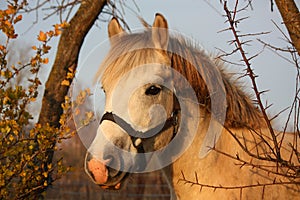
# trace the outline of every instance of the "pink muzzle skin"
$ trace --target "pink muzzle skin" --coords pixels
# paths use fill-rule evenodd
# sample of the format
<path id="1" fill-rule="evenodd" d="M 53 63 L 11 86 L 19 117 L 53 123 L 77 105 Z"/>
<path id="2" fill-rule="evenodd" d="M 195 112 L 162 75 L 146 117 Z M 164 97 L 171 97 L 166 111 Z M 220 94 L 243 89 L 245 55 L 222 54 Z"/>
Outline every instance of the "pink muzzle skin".
<path id="1" fill-rule="evenodd" d="M 107 182 L 108 178 L 108 171 L 104 163 L 94 158 L 89 161 L 88 160 L 87 166 L 89 170 L 92 174 L 94 179 L 97 184 L 105 184 Z"/>
<path id="2" fill-rule="evenodd" d="M 108 178 L 108 172 L 107 168 L 105 164 L 107 162 L 102 162 L 94 158 L 89 161 L 88 161 L 87 165 L 88 169 L 91 173 L 92 174 L 94 179 L 97 184 L 101 185 L 100 187 L 104 189 L 112 188 L 109 186 L 103 185 L 107 182 Z M 121 183 L 117 183 L 114 187 L 113 189 L 117 189 L 116 190 L 120 189 L 121 185 Z"/>

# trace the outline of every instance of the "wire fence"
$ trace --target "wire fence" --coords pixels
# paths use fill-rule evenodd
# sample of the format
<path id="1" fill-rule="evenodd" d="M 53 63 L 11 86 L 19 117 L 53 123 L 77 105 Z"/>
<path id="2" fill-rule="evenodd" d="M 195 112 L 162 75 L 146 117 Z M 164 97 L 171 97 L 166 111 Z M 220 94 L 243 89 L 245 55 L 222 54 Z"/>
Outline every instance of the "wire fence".
<path id="1" fill-rule="evenodd" d="M 159 172 L 152 173 L 133 175 L 134 177 L 130 179 L 126 185 L 122 190 L 118 191 L 109 191 L 103 190 L 99 187 L 95 185 L 89 180 L 77 174 L 75 180 L 72 180 L 73 173 L 69 174 L 66 178 L 55 183 L 51 188 L 46 191 L 45 200 L 75 199 L 83 199 L 90 200 L 88 199 L 99 200 L 163 200 L 169 200 L 170 198 L 169 189 L 167 183 L 165 183 Z"/>
<path id="2" fill-rule="evenodd" d="M 58 147 L 62 150 L 55 154 L 56 159 L 63 157 L 64 159 L 65 165 L 74 167 L 74 169 L 60 179 L 54 182 L 54 183 L 45 193 L 45 200 L 52 200 L 77 199 L 84 200 L 155 200 L 170 200 L 169 188 L 161 172 L 154 172 L 142 174 L 134 174 L 128 177 L 128 181 L 120 191 L 108 191 L 102 189 L 91 181 L 86 174 L 83 167 L 86 149 L 82 144 L 78 136 L 74 136 L 74 137 L 66 141 Z"/>

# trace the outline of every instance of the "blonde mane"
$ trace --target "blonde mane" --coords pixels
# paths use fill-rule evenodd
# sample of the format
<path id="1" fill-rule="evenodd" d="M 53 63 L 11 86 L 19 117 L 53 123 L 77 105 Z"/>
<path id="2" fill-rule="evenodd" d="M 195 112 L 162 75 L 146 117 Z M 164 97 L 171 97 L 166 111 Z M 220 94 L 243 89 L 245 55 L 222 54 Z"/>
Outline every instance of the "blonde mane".
<path id="1" fill-rule="evenodd" d="M 208 112 L 210 111 L 210 94 L 205 83 L 210 80 L 205 79 L 200 75 L 199 71 L 214 82 L 211 83 L 218 87 L 220 81 L 222 81 L 226 91 L 227 109 L 225 124 L 226 127 L 240 128 L 244 127 L 259 128 L 264 126 L 261 122 L 261 112 L 256 107 L 248 94 L 242 91 L 242 87 L 235 81 L 232 73 L 227 73 L 224 69 L 223 64 L 216 60 L 214 61 L 201 50 L 193 44 L 180 36 L 170 36 L 168 45 L 168 49 L 175 50 L 185 56 L 185 59 L 178 55 L 167 51 L 172 68 L 176 70 L 186 78 L 196 93 L 199 103 L 205 106 Z M 154 56 L 157 56 L 157 50 L 146 48 L 128 52 L 128 49 L 141 46 L 145 46 L 152 42 L 151 33 L 151 29 L 148 29 L 141 33 L 123 34 L 113 43 L 110 51 L 96 75 L 96 77 L 102 77 L 101 80 L 103 86 L 108 87 L 113 86 L 115 82 L 127 72 L 137 66 L 154 62 Z M 221 80 L 216 80 L 214 79 L 215 69 L 221 74 Z M 193 66 L 189 61 L 193 61 L 198 66 Z M 184 88 L 181 88 L 179 92 L 185 92 Z M 103 65 L 108 67 L 102 67 Z M 103 71 L 100 69 L 106 69 Z"/>

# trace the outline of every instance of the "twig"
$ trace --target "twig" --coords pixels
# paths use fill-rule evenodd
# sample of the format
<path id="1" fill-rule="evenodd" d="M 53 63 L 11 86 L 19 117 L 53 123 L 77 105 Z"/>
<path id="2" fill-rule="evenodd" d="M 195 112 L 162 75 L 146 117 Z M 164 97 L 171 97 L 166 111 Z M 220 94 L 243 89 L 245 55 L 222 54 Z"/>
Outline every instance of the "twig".
<path id="1" fill-rule="evenodd" d="M 251 65 L 249 61 L 243 48 L 243 43 L 241 42 L 235 27 L 236 22 L 235 19 L 237 13 L 237 9 L 238 1 L 236 1 L 235 10 L 234 8 L 233 15 L 229 10 L 227 6 L 227 1 L 224 1 L 224 11 L 226 12 L 226 16 L 228 21 L 230 25 L 230 30 L 231 30 L 233 34 L 235 39 L 235 43 L 242 57 L 242 59 L 245 64 L 247 68 L 247 75 L 250 77 L 253 89 L 255 93 L 257 100 L 257 102 L 264 118 L 268 128 L 272 137 L 276 154 L 277 160 L 278 162 L 282 161 L 281 155 L 276 136 L 270 121 L 268 117 L 264 106 L 261 99 L 261 94 L 257 87 L 256 80 L 255 80 L 257 76 L 254 73 L 251 67 Z"/>
<path id="2" fill-rule="evenodd" d="M 196 186 L 200 186 L 200 191 L 204 188 L 209 188 L 214 190 L 215 192 L 217 189 L 228 190 L 239 190 L 249 188 L 254 188 L 259 187 L 264 188 L 268 186 L 285 185 L 291 185 L 300 184 L 300 182 L 299 181 L 291 182 L 287 181 L 285 182 L 281 181 L 277 181 L 275 178 L 272 182 L 265 183 L 261 183 L 245 185 L 236 186 L 232 186 L 216 185 L 204 184 L 198 181 L 198 176 L 196 172 L 195 173 L 195 180 L 197 181 L 186 179 L 183 172 L 181 172 L 182 176 L 183 177 L 179 179 L 178 182 L 184 182 L 184 184 L 191 184 L 191 186 L 198 185 Z"/>

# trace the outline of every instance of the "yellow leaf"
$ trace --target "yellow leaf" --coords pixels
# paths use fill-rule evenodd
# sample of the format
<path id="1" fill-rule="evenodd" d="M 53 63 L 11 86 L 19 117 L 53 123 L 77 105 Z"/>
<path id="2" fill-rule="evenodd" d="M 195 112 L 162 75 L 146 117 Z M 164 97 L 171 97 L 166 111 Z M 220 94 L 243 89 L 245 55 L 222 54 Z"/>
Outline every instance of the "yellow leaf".
<path id="1" fill-rule="evenodd" d="M 43 58 L 43 63 L 46 64 L 48 64 L 49 60 L 50 59 L 46 58 L 44 60 Z"/>
<path id="2" fill-rule="evenodd" d="M 36 180 L 39 181 L 41 180 L 41 176 L 36 176 Z"/>
<path id="3" fill-rule="evenodd" d="M 60 35 L 62 31 L 61 32 L 60 27 L 57 23 L 54 27 L 54 36 L 56 36 Z"/>
<path id="4" fill-rule="evenodd" d="M 12 27 L 12 26 L 11 22 L 6 20 L 5 22 L 4 20 L 4 24 L 8 27 Z"/>
<path id="5" fill-rule="evenodd" d="M 26 172 L 22 172 L 21 175 L 21 176 L 25 177 L 26 176 Z"/>
<path id="6" fill-rule="evenodd" d="M 3 98 L 3 104 L 7 104 L 10 100 L 10 98 L 6 96 Z M 6 74 L 2 74 L 2 73 L 0 74 L 4 76 Z"/>
<path id="7" fill-rule="evenodd" d="M 76 108 L 75 113 L 75 115 L 79 115 L 80 113 L 80 109 L 78 108 Z"/>
<path id="8" fill-rule="evenodd" d="M 26 158 L 24 159 L 28 161 L 31 160 L 31 157 L 32 156 L 28 155 L 23 156 Z"/>
<path id="9" fill-rule="evenodd" d="M 14 20 L 14 24 L 15 24 L 20 21 L 22 20 L 22 15 L 18 15 Z"/>
<path id="10" fill-rule="evenodd" d="M 67 28 L 69 25 L 69 23 L 65 21 L 61 24 L 60 23 L 61 28 Z"/>
<path id="11" fill-rule="evenodd" d="M 69 72 L 68 71 L 66 79 L 67 78 L 68 79 L 72 79 L 74 76 L 74 74 Z"/>
<path id="12" fill-rule="evenodd" d="M 14 139 L 14 138 L 11 134 L 9 137 L 10 142 L 11 141 L 15 140 Z"/>
<path id="13" fill-rule="evenodd" d="M 16 13 L 16 9 L 11 5 L 6 6 L 9 8 L 6 10 L 5 11 L 6 14 L 9 15 Z"/>
<path id="14" fill-rule="evenodd" d="M 61 85 L 68 86 L 70 85 L 70 82 L 67 80 L 63 80 L 61 83 Z"/>
<path id="15" fill-rule="evenodd" d="M 35 102 L 36 100 L 36 98 L 30 98 L 31 103 L 32 102 Z"/>
<path id="16" fill-rule="evenodd" d="M 7 134 L 11 131 L 11 128 L 8 126 L 7 126 L 0 131 L 3 132 Z M 9 140 L 12 140 L 11 136 L 12 137 L 13 137 L 11 134 Z"/>
<path id="17" fill-rule="evenodd" d="M 91 94 L 90 88 L 87 88 L 86 91 L 89 97 Z"/>
<path id="18" fill-rule="evenodd" d="M 91 112 L 87 112 L 86 115 L 87 118 L 90 119 L 94 116 L 93 112 L 89 111 Z"/>
<path id="19" fill-rule="evenodd" d="M 69 96 L 65 96 L 65 102 L 67 102 L 71 99 L 70 98 Z"/>
<path id="20" fill-rule="evenodd" d="M 60 119 L 59 122 L 61 125 L 62 126 L 66 125 L 65 124 L 65 121 L 62 119 Z"/>
<path id="21" fill-rule="evenodd" d="M 12 65 L 11 68 L 15 71 L 17 71 L 17 67 L 16 69 L 15 65 Z"/>
<path id="22" fill-rule="evenodd" d="M 75 70 L 71 67 L 69 67 L 68 70 L 73 73 L 74 71 Z"/>
<path id="23" fill-rule="evenodd" d="M 47 172 L 43 172 L 43 175 L 46 179 L 48 177 L 48 173 Z"/>
<path id="24" fill-rule="evenodd" d="M 47 38 L 47 36 L 44 32 L 40 31 L 38 38 L 39 41 L 46 42 Z"/>
<path id="25" fill-rule="evenodd" d="M 60 159 L 57 163 L 57 166 L 61 166 L 62 165 L 62 161 Z"/>
<path id="26" fill-rule="evenodd" d="M 51 48 L 51 46 L 45 45 L 44 44 L 42 49 L 44 53 L 48 53 Z"/>
<path id="27" fill-rule="evenodd" d="M 54 35 L 54 31 L 51 30 L 47 32 L 47 34 L 49 37 L 53 37 Z"/>
<path id="28" fill-rule="evenodd" d="M 38 61 L 37 58 L 32 58 L 31 61 L 31 66 L 35 66 L 36 65 Z"/>

